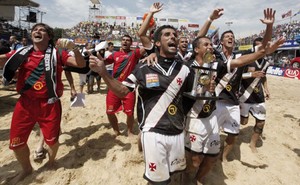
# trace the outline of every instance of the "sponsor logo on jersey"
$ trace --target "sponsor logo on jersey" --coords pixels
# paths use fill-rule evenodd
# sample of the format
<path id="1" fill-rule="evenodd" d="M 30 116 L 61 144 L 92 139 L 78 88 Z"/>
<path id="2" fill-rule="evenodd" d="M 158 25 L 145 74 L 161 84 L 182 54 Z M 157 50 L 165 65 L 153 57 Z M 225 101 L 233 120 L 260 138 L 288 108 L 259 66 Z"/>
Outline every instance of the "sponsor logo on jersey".
<path id="1" fill-rule="evenodd" d="M 168 109 L 168 113 L 171 115 L 175 115 L 177 111 L 177 107 L 175 105 L 171 104 L 172 105 L 169 105 Z"/>
<path id="2" fill-rule="evenodd" d="M 229 93 L 231 91 L 232 87 L 232 86 L 228 84 L 227 86 L 226 84 L 226 89 Z"/>
<path id="3" fill-rule="evenodd" d="M 202 109 L 203 111 L 203 112 L 207 113 L 210 112 L 211 108 L 209 104 L 205 104 Z"/>
<path id="4" fill-rule="evenodd" d="M 159 87 L 160 83 L 159 84 L 159 79 L 158 74 L 146 74 L 146 87 L 148 88 L 155 87 Z"/>
<path id="5" fill-rule="evenodd" d="M 43 83 L 38 81 L 33 85 L 33 88 L 38 91 L 42 89 L 43 87 Z"/>

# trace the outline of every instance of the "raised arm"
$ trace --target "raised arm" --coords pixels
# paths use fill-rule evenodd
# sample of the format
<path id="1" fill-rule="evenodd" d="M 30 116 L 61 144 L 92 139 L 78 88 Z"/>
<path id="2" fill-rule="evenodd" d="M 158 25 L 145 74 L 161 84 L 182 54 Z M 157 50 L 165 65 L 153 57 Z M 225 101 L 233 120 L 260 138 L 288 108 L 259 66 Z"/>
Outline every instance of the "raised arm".
<path id="1" fill-rule="evenodd" d="M 244 55 L 236 59 L 231 60 L 230 64 L 230 68 L 240 67 L 251 63 L 260 58 L 261 58 L 267 54 L 270 53 L 274 52 L 285 40 L 285 39 L 281 37 L 282 38 L 280 38 L 272 44 L 268 43 L 264 48 L 261 44 L 258 48 L 258 51 L 255 52 L 250 54 Z"/>
<path id="2" fill-rule="evenodd" d="M 270 45 L 270 48 L 267 52 L 267 54 L 270 54 L 276 51 L 278 47 L 279 48 L 283 43 L 284 45 L 285 40 L 286 41 L 285 37 L 281 36 L 281 37 Z"/>
<path id="3" fill-rule="evenodd" d="M 211 24 L 213 21 L 213 20 L 217 19 L 223 15 L 224 9 L 222 8 L 218 8 L 214 9 L 210 16 L 207 19 L 204 24 L 199 31 L 197 36 L 199 37 L 201 36 L 205 36 L 207 33 Z"/>
<path id="4" fill-rule="evenodd" d="M 79 50 L 79 49 L 75 44 L 75 43 L 68 39 L 62 38 L 57 40 L 57 47 L 60 48 L 68 49 L 69 51 L 73 51 L 74 53 L 74 57 L 69 57 L 67 60 L 67 65 L 70 66 L 82 68 L 85 67 L 86 63 L 82 55 Z"/>
<path id="5" fill-rule="evenodd" d="M 138 36 L 139 36 L 142 43 L 145 48 L 151 48 L 152 46 L 151 38 L 148 36 L 147 35 L 147 30 L 149 29 L 149 25 L 151 20 L 152 19 L 154 14 L 162 10 L 162 8 L 163 4 L 156 2 L 151 5 L 150 10 L 142 24 L 138 32 Z"/>
<path id="6" fill-rule="evenodd" d="M 91 55 L 90 58 L 89 62 L 90 62 L 89 66 L 93 71 L 98 73 L 100 75 L 107 85 L 109 89 L 113 91 L 117 96 L 121 98 L 126 96 L 130 91 L 128 88 L 119 81 L 113 78 L 112 75 L 108 74 L 107 70 L 106 69 L 105 64 L 103 60 L 98 60 L 100 59 L 96 57 Z"/>
<path id="7" fill-rule="evenodd" d="M 275 20 L 275 16 L 276 10 L 272 11 L 274 10 L 271 8 L 266 8 L 268 9 L 264 9 L 264 19 L 260 19 L 263 24 L 266 24 L 266 29 L 265 34 L 263 38 L 262 43 L 263 47 L 266 46 L 267 43 L 271 40 L 272 36 L 272 34 L 273 24 Z"/>

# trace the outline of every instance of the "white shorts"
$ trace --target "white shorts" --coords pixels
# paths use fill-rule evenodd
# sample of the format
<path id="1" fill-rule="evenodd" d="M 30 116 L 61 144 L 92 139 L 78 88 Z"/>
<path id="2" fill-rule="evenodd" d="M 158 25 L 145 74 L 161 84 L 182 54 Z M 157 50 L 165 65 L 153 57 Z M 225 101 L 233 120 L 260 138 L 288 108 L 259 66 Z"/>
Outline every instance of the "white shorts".
<path id="1" fill-rule="evenodd" d="M 187 148 L 194 152 L 208 154 L 218 154 L 220 151 L 220 143 L 219 128 L 217 120 L 217 117 L 213 114 L 209 116 L 211 117 L 196 119 L 198 118 L 187 118 L 186 125 L 185 146 Z"/>
<path id="2" fill-rule="evenodd" d="M 224 132 L 232 134 L 237 134 L 239 133 L 240 125 L 240 109 L 239 105 L 233 105 L 224 101 L 220 100 L 222 101 L 217 101 L 216 106 L 216 114 L 220 130 L 221 129 L 223 129 Z"/>
<path id="3" fill-rule="evenodd" d="M 86 84 L 86 82 L 87 74 L 79 74 L 79 81 L 80 79 L 79 85 L 82 86 Z"/>
<path id="4" fill-rule="evenodd" d="M 266 117 L 266 111 L 265 104 L 264 102 L 262 103 L 251 104 L 249 103 L 240 103 L 240 115 L 243 117 L 248 118 L 249 116 L 249 112 L 257 119 L 263 121 L 265 121 Z"/>
<path id="5" fill-rule="evenodd" d="M 184 145 L 184 132 L 178 135 L 171 136 L 167 135 L 163 135 L 158 133 L 152 132 L 142 132 L 141 137 L 142 144 L 144 153 L 145 167 L 145 171 L 144 178 L 151 182 L 170 182 L 170 174 L 177 171 L 181 171 L 185 170 L 186 166 L 185 152 Z"/>

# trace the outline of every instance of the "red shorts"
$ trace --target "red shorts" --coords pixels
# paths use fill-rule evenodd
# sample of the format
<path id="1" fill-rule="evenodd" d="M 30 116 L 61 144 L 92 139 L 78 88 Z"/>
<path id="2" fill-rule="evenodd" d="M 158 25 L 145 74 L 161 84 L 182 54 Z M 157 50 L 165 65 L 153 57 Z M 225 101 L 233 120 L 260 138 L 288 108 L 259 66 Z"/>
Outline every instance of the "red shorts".
<path id="1" fill-rule="evenodd" d="M 15 149 L 25 145 L 32 130 L 35 124 L 38 123 L 43 134 L 45 141 L 47 145 L 51 145 L 55 144 L 58 140 L 60 129 L 61 116 L 62 112 L 60 100 L 52 104 L 48 104 L 46 99 L 32 99 L 22 95 L 17 102 L 15 108 L 12 119 L 10 133 L 10 144 L 9 148 L 14 150 Z"/>
<path id="2" fill-rule="evenodd" d="M 135 92 L 131 92 L 127 94 L 124 98 L 120 98 L 115 95 L 112 91 L 108 90 L 108 92 L 106 98 L 106 113 L 109 114 L 113 114 L 123 110 L 124 113 L 128 115 L 128 116 L 133 115 L 135 102 Z"/>

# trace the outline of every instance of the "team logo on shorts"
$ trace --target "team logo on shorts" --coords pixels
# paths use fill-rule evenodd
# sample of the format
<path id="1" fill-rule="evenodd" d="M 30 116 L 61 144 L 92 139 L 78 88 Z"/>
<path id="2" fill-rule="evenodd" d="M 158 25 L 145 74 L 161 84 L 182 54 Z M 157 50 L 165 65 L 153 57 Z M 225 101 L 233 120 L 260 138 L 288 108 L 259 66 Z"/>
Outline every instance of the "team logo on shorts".
<path id="1" fill-rule="evenodd" d="M 207 113 L 210 112 L 211 108 L 209 104 L 205 104 L 202 109 L 203 111 L 203 112 Z"/>
<path id="2" fill-rule="evenodd" d="M 214 140 L 210 143 L 210 147 L 215 146 L 219 146 L 220 145 L 220 141 L 216 140 Z"/>
<path id="3" fill-rule="evenodd" d="M 256 93 L 260 92 L 259 91 L 258 87 L 255 87 L 253 91 Z"/>
<path id="4" fill-rule="evenodd" d="M 227 86 L 226 84 L 226 89 L 229 93 L 231 91 L 232 87 L 232 86 L 228 84 Z"/>
<path id="5" fill-rule="evenodd" d="M 42 82 L 38 82 L 40 81 L 36 82 L 33 86 L 34 89 L 38 91 L 42 89 L 43 87 L 43 86 Z"/>
<path id="6" fill-rule="evenodd" d="M 107 110 L 108 112 L 112 112 L 114 110 L 114 106 L 112 105 L 108 105 L 108 109 Z"/>
<path id="7" fill-rule="evenodd" d="M 195 142 L 196 140 L 196 136 L 194 135 L 190 135 L 190 140 L 191 142 Z"/>
<path id="8" fill-rule="evenodd" d="M 175 105 L 171 104 L 172 105 L 169 105 L 168 109 L 168 113 L 171 115 L 175 115 L 177 111 L 177 107 Z"/>
<path id="9" fill-rule="evenodd" d="M 150 171 L 156 171 L 156 164 L 151 162 L 150 161 L 149 166 Z"/>
<path id="10" fill-rule="evenodd" d="M 21 143 L 21 141 L 20 137 L 16 137 L 12 139 L 11 144 L 12 147 L 17 146 Z"/>

